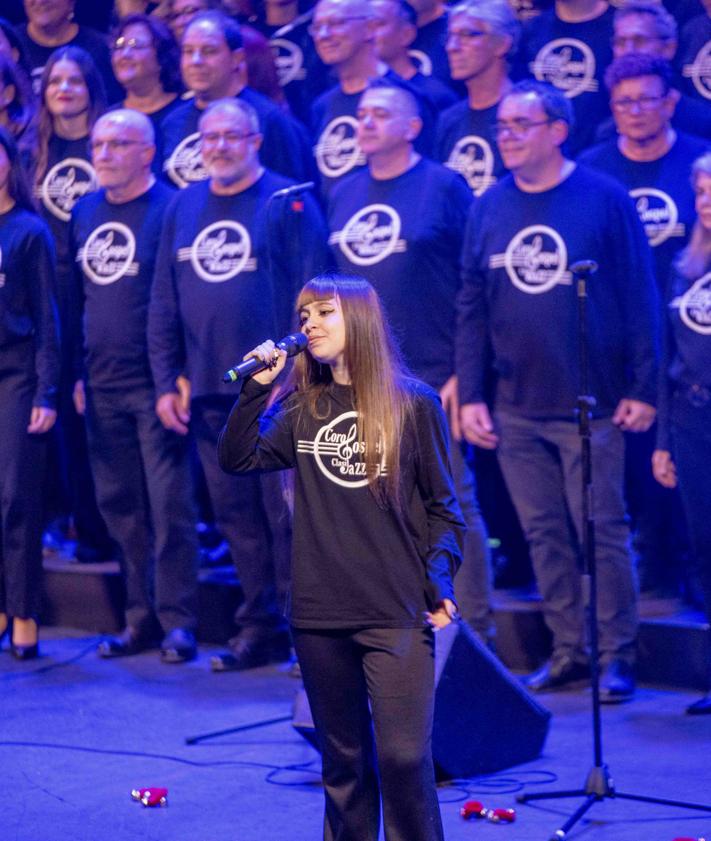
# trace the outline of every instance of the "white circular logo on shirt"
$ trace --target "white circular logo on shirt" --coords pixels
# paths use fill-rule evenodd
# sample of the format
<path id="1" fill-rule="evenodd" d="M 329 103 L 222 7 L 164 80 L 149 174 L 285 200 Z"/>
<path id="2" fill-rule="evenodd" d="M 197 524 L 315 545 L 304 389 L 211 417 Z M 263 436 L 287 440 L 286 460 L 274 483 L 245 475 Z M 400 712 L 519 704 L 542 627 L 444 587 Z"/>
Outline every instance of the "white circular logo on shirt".
<path id="1" fill-rule="evenodd" d="M 696 281 L 681 297 L 679 304 L 679 311 L 682 322 L 690 329 L 700 334 L 711 335 L 711 271 Z"/>
<path id="2" fill-rule="evenodd" d="M 672 236 L 684 236 L 684 226 L 678 224 L 678 209 L 672 198 L 663 191 L 653 188 L 644 187 L 631 190 L 630 195 L 635 201 L 635 205 L 640 219 L 644 227 L 650 246 L 654 247 L 659 245 Z"/>
<path id="3" fill-rule="evenodd" d="M 400 238 L 401 220 L 394 208 L 383 204 L 371 204 L 356 212 L 347 222 L 338 236 L 338 242 L 342 252 L 350 262 L 360 266 L 369 266 L 380 262 L 395 252 L 405 250 L 405 244 Z"/>
<path id="4" fill-rule="evenodd" d="M 356 133 L 357 127 L 357 121 L 353 116 L 344 115 L 336 118 L 328 123 L 321 135 L 315 150 L 316 159 L 319 171 L 326 177 L 335 178 L 339 177 L 350 171 L 354 166 L 365 164 L 365 159 L 357 141 Z"/>
<path id="5" fill-rule="evenodd" d="M 200 148 L 200 133 L 196 132 L 184 138 L 175 148 L 164 165 L 165 170 L 173 182 L 182 189 L 194 183 L 208 179 L 208 174 L 203 161 Z"/>
<path id="6" fill-rule="evenodd" d="M 598 83 L 595 77 L 596 64 L 594 54 L 588 45 L 579 40 L 570 38 L 560 38 L 549 42 L 543 46 L 529 67 L 537 80 L 549 83 L 564 93 L 567 98 L 573 98 L 585 92 L 594 92 L 598 90 Z"/>
<path id="7" fill-rule="evenodd" d="M 274 58 L 279 84 L 283 87 L 295 80 L 303 80 L 306 75 L 303 65 L 303 52 L 298 45 L 286 39 L 276 38 L 271 40 L 270 44 Z"/>
<path id="8" fill-rule="evenodd" d="M 446 165 L 463 176 L 475 195 L 479 196 L 489 187 L 496 183 L 496 179 L 492 175 L 494 167 L 494 156 L 490 145 L 484 138 L 474 135 L 468 135 L 459 139 L 450 154 Z"/>
<path id="9" fill-rule="evenodd" d="M 316 464 L 323 475 L 332 482 L 340 486 L 353 489 L 366 486 L 368 482 L 366 471 L 364 445 L 358 441 L 357 416 L 356 411 L 349 411 L 340 415 L 324 426 L 320 428 L 313 442 L 300 439 L 297 443 L 297 453 L 313 453 Z M 383 476 L 386 472 L 385 465 L 381 464 L 379 474 Z"/>
<path id="10" fill-rule="evenodd" d="M 65 222 L 69 221 L 73 207 L 80 198 L 97 189 L 95 171 L 89 162 L 80 158 L 67 158 L 52 166 L 47 173 L 39 189 L 39 194 L 43 204 L 55 217 Z"/>
<path id="11" fill-rule="evenodd" d="M 567 249 L 564 241 L 557 231 L 545 225 L 532 225 L 521 230 L 512 238 L 507 247 L 502 261 L 496 259 L 497 255 L 492 256 L 492 266 L 496 267 L 501 261 L 511 281 L 519 290 L 531 294 L 539 294 L 547 292 L 560 283 L 567 281 Z"/>
<path id="12" fill-rule="evenodd" d="M 428 54 L 421 50 L 415 49 L 408 50 L 408 55 L 415 65 L 416 66 L 416 70 L 424 76 L 432 76 L 433 68 L 432 62 Z"/>
<path id="13" fill-rule="evenodd" d="M 94 229 L 87 239 L 82 251 L 81 263 L 83 271 L 97 285 L 109 285 L 120 279 L 131 269 L 136 251 L 136 242 L 132 231 L 124 224 L 117 222 L 107 222 Z"/>
<path id="14" fill-rule="evenodd" d="M 190 260 L 194 270 L 199 277 L 208 282 L 221 282 L 229 280 L 239 274 L 246 266 L 251 254 L 251 239 L 245 227 L 236 221 L 222 220 L 206 226 L 196 237 L 190 250 Z"/>
<path id="15" fill-rule="evenodd" d="M 711 41 L 707 41 L 702 47 L 697 54 L 692 64 L 684 66 L 682 71 L 684 76 L 691 79 L 696 90 L 706 99 L 711 99 Z"/>

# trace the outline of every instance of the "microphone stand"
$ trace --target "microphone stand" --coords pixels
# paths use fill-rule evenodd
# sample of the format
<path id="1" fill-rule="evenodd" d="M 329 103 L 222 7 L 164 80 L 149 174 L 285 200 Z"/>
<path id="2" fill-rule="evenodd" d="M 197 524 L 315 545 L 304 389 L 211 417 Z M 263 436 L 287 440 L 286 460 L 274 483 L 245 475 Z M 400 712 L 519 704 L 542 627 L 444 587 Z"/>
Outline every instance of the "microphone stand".
<path id="1" fill-rule="evenodd" d="M 591 450 L 591 419 L 596 400 L 589 392 L 589 357 L 587 290 L 589 279 L 598 270 L 597 262 L 590 260 L 581 260 L 570 266 L 576 287 L 578 323 L 578 353 L 581 392 L 577 399 L 577 413 L 581 450 L 582 486 L 582 524 L 583 592 L 586 598 L 590 654 L 590 666 L 592 697 L 593 748 L 594 763 L 587 776 L 584 786 L 578 789 L 519 795 L 516 800 L 520 803 L 554 799 L 584 798 L 582 803 L 566 822 L 549 837 L 548 841 L 560 841 L 566 837 L 573 826 L 581 820 L 594 804 L 609 799 L 622 799 L 711 812 L 711 806 L 656 797 L 619 792 L 615 789 L 613 779 L 603 757 L 600 693 L 599 689 L 600 673 L 598 661 L 599 645 L 597 601 L 597 573 L 595 547 L 595 523 L 593 509 L 593 484 Z"/>

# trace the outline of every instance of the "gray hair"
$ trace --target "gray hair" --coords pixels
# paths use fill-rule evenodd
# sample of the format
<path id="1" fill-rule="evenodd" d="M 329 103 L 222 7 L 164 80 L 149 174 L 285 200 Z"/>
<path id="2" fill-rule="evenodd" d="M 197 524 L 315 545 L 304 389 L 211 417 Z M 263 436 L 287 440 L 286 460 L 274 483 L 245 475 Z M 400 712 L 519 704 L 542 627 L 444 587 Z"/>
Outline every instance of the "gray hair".
<path id="1" fill-rule="evenodd" d="M 626 2 L 615 11 L 614 18 L 615 22 L 631 15 L 647 15 L 653 19 L 657 37 L 661 40 L 668 41 L 677 40 L 678 29 L 676 21 L 672 15 L 660 3 L 648 2 L 642 2 L 642 0 L 632 0 Z"/>
<path id="2" fill-rule="evenodd" d="M 212 102 L 203 112 L 199 121 L 199 129 L 202 130 L 203 123 L 208 116 L 216 112 L 222 113 L 223 112 L 237 114 L 245 118 L 249 126 L 250 131 L 256 134 L 260 133 L 260 127 L 257 113 L 253 107 L 248 103 L 233 97 L 228 97 Z"/>
<path id="3" fill-rule="evenodd" d="M 511 39 L 510 55 L 515 52 L 521 35 L 521 24 L 514 12 L 508 0 L 466 0 L 452 7 L 449 12 L 450 19 L 457 15 L 466 15 L 483 21 L 490 27 L 493 34 Z"/>
<path id="4" fill-rule="evenodd" d="M 155 145 L 155 133 L 153 125 L 149 118 L 145 114 L 134 109 L 122 108 L 106 112 L 98 118 L 92 130 L 94 130 L 103 123 L 108 123 L 112 122 L 116 124 L 133 127 L 140 131 L 145 142 L 149 145 Z"/>

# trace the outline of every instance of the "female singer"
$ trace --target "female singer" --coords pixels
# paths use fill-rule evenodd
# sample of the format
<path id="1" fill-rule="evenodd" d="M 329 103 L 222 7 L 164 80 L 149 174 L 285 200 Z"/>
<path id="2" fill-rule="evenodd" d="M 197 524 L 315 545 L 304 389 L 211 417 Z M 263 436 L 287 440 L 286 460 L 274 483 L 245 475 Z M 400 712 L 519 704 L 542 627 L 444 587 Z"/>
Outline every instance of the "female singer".
<path id="1" fill-rule="evenodd" d="M 323 276 L 309 281 L 298 296 L 297 309 L 309 349 L 296 360 L 285 395 L 264 415 L 272 383 L 285 366 L 285 355 L 268 340 L 249 353 L 270 366 L 247 382 L 220 438 L 218 453 L 222 469 L 234 473 L 296 468 L 290 623 L 322 754 L 326 804 L 324 838 L 345 841 L 377 841 L 382 797 L 386 840 L 437 841 L 443 837 L 431 755 L 431 736 L 434 698 L 433 631 L 448 624 L 454 616 L 453 577 L 460 560 L 464 524 L 455 498 L 449 466 L 446 421 L 436 393 L 405 373 L 374 288 L 362 278 Z"/>
<path id="2" fill-rule="evenodd" d="M 709 516 L 709 504 L 711 500 L 711 321 L 711 152 L 695 160 L 692 169 L 692 182 L 696 195 L 695 204 L 698 217 L 689 243 L 677 260 L 670 283 L 660 380 L 657 445 L 652 462 L 654 476 L 664 487 L 673 488 L 678 483 L 709 621 L 711 623 L 711 520 Z M 711 714 L 711 695 L 707 694 L 687 708 L 687 713 L 694 715 Z"/>
<path id="3" fill-rule="evenodd" d="M 54 253 L 49 231 L 36 213 L 16 143 L 7 130 L 0 126 L 0 442 L 0 639 L 7 633 L 12 619 L 12 654 L 19 659 L 30 659 L 38 655 L 38 627 L 36 621 L 40 606 L 42 562 L 42 488 L 46 454 L 46 434 L 56 420 L 55 402 L 59 372 L 58 334 L 53 296 Z"/>

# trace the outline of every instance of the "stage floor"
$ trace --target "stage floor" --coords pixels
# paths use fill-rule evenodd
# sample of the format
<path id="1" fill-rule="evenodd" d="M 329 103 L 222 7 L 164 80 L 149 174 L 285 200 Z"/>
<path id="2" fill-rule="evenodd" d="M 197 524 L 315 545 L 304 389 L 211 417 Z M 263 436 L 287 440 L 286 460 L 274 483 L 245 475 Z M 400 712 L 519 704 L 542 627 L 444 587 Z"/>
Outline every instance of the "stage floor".
<path id="1" fill-rule="evenodd" d="M 83 632 L 44 628 L 41 660 L 17 664 L 4 649 L 0 654 L 0 764 L 4 794 L 0 815 L 1 841 L 319 841 L 322 809 L 318 754 L 284 721 L 187 747 L 185 737 L 290 716 L 291 702 L 300 684 L 280 665 L 242 673 L 210 674 L 207 660 L 216 647 L 203 646 L 198 661 L 182 666 L 162 665 L 155 652 L 121 660 L 101 661 L 94 652 L 98 639 Z M 517 806 L 515 793 L 580 787 L 592 762 L 589 690 L 539 696 L 554 717 L 543 757 L 488 779 L 439 787 L 447 841 L 475 840 L 546 841 L 581 801 L 574 800 Z M 711 716 L 694 718 L 683 715 L 684 707 L 699 693 L 642 687 L 633 703 L 603 709 L 605 756 L 620 791 L 711 803 Z M 567 838 L 589 841 L 670 841 L 679 836 L 694 838 L 711 835 L 711 814 L 622 801 L 599 803 Z M 464 799 L 477 799 L 493 807 L 517 807 L 518 820 L 511 826 L 464 822 L 457 812 Z M 129 798 L 132 788 L 160 785 L 169 788 L 169 807 L 148 810 Z"/>

